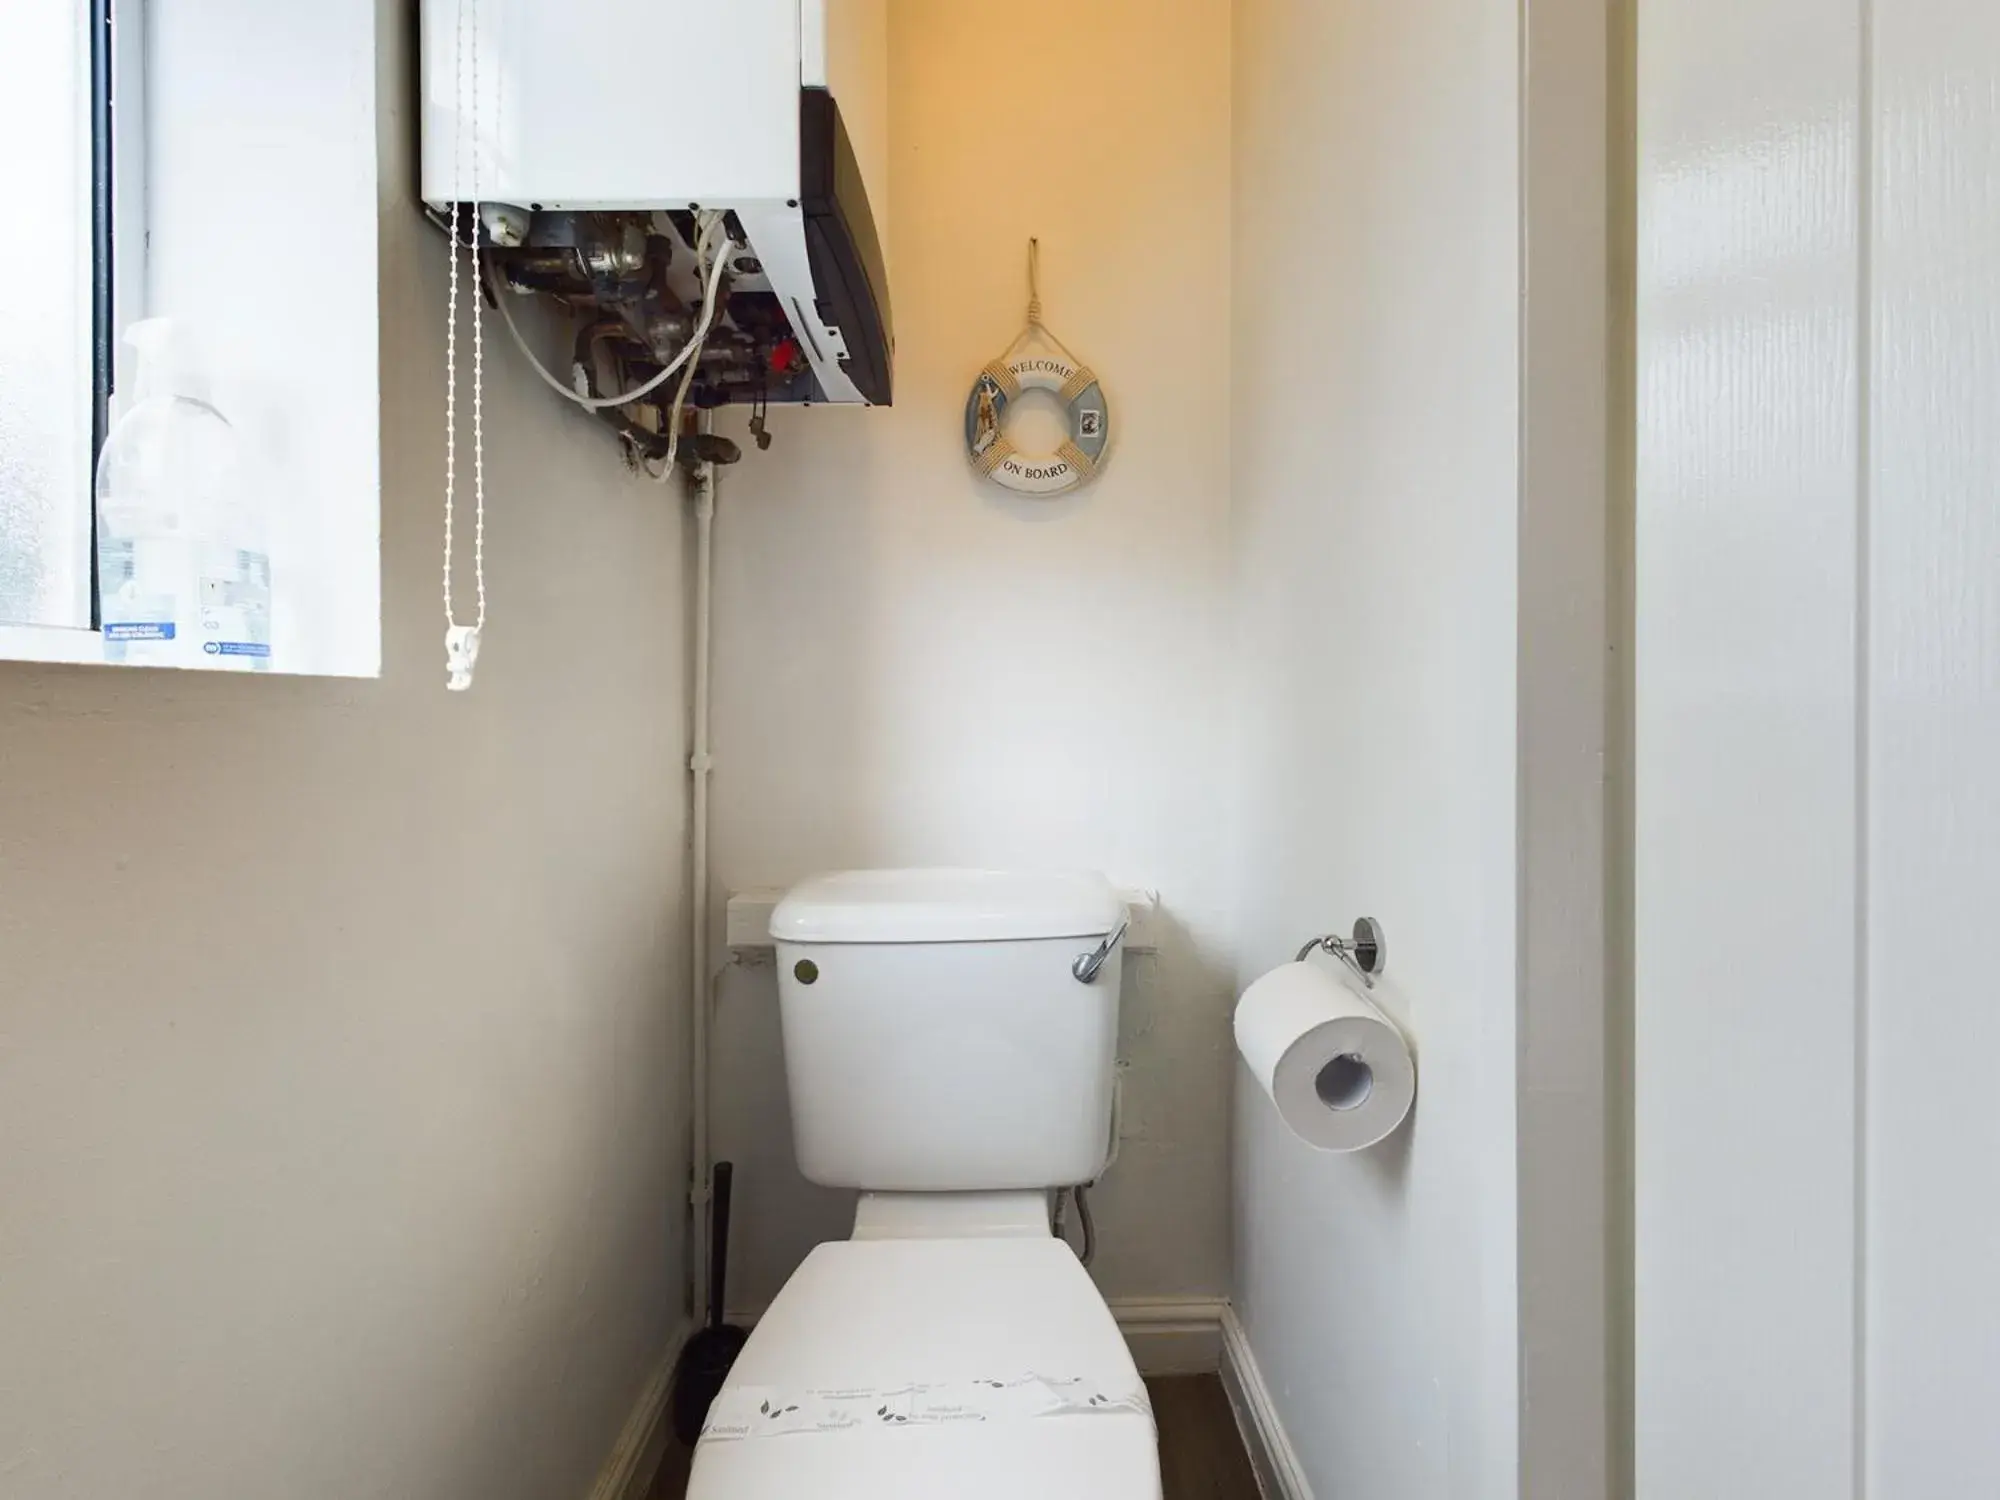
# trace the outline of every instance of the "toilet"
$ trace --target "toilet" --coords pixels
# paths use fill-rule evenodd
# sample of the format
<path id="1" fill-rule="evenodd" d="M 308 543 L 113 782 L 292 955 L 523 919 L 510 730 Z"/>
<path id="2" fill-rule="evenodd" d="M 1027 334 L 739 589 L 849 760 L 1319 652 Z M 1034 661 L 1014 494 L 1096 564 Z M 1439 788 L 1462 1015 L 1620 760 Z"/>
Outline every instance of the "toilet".
<path id="1" fill-rule="evenodd" d="M 847 872 L 816 877 L 793 888 L 773 911 L 782 1032 L 798 1165 L 811 1182 L 860 1191 L 852 1237 L 815 1248 L 760 1319 L 711 1410 L 690 1472 L 690 1500 L 1159 1500 L 1156 1430 L 1142 1382 L 1110 1311 L 1050 1218 L 1055 1189 L 1094 1181 L 1110 1155 L 1124 904 L 1102 876 L 930 870 Z"/>

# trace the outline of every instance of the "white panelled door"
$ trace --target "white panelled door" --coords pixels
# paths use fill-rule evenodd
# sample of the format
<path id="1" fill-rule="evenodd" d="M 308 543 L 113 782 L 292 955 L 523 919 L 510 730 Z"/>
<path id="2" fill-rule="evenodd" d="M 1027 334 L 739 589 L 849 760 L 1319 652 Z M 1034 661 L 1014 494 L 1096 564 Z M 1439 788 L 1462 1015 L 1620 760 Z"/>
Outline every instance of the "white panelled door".
<path id="1" fill-rule="evenodd" d="M 1640 1500 L 1949 1500 L 2000 1490 L 2000 999 L 2000 567 L 2000 6 L 1975 0 L 1640 0 L 1639 93 L 1636 991 L 1636 1463 Z"/>

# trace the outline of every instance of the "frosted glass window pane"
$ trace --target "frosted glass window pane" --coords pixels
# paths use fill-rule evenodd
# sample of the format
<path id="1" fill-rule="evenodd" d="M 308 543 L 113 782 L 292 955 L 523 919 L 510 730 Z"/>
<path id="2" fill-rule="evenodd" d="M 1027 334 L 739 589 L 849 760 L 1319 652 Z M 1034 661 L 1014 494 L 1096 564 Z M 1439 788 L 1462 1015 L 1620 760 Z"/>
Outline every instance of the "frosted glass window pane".
<path id="1" fill-rule="evenodd" d="M 91 86 L 89 9 L 83 0 L 6 0 L 0 30 L 0 204 L 5 204 L 6 228 L 0 235 L 0 623 L 87 626 L 89 622 L 91 412 L 92 406 Z"/>

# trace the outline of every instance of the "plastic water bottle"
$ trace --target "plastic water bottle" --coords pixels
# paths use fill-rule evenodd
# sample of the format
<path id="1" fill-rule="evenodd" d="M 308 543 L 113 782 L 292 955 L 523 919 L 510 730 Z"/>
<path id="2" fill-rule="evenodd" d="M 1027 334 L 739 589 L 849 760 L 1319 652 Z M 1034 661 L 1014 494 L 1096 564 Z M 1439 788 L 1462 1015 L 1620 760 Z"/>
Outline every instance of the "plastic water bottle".
<path id="1" fill-rule="evenodd" d="M 221 666 L 260 671 L 269 667 L 271 579 L 261 512 L 239 489 L 237 436 L 184 356 L 170 320 L 156 319 L 135 323 L 126 336 L 137 352 L 136 401 L 108 432 L 96 474 L 100 611 L 107 660 L 138 665 Z"/>

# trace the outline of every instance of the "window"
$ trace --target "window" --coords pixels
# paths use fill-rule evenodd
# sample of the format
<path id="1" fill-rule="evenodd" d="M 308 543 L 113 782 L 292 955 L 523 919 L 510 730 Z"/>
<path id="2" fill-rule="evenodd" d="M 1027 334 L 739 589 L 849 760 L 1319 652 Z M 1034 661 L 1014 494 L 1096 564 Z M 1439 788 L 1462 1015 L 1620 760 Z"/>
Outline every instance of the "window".
<path id="1" fill-rule="evenodd" d="M 401 76 L 391 27 L 388 60 L 377 54 L 377 0 L 201 0 L 197 5 L 121 0 L 0 0 L 0 368 L 0 659 L 372 677 L 380 671 L 378 273 L 384 229 L 377 79 Z M 268 560 L 268 653 L 232 652 L 189 630 L 186 650 L 137 652 L 100 631 L 93 496 L 96 453 L 136 362 L 122 332 L 142 316 L 172 319 L 178 352 L 235 435 L 231 497 L 257 509 L 235 561 L 261 550 Z M 202 574 L 185 600 L 209 600 L 218 617 L 241 604 L 226 578 Z M 227 549 L 208 537 L 204 565 Z"/>
<path id="2" fill-rule="evenodd" d="M 87 629 L 93 621 L 92 468 L 108 390 L 111 339 L 110 14 L 74 0 L 8 0 L 7 45 L 0 49 L 0 134 L 11 146 L 0 158 L 0 199 L 9 205 L 10 230 L 0 237 L 0 622 Z"/>

